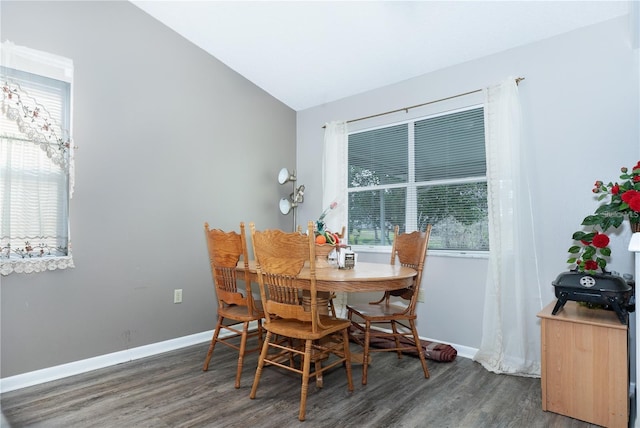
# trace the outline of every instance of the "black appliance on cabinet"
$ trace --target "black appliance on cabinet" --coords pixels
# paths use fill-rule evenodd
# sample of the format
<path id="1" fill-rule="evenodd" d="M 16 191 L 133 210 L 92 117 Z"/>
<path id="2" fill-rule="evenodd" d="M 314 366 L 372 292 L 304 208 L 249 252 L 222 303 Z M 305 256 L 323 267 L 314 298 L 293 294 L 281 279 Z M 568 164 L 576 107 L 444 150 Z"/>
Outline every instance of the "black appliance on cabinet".
<path id="1" fill-rule="evenodd" d="M 630 302 L 633 295 L 633 287 L 622 277 L 608 273 L 600 274 L 596 273 L 592 274 L 574 271 L 560 273 L 552 283 L 555 288 L 555 295 L 558 300 L 551 314 L 556 315 L 566 302 L 570 300 L 614 310 L 622 324 L 627 324 L 630 307 Z"/>

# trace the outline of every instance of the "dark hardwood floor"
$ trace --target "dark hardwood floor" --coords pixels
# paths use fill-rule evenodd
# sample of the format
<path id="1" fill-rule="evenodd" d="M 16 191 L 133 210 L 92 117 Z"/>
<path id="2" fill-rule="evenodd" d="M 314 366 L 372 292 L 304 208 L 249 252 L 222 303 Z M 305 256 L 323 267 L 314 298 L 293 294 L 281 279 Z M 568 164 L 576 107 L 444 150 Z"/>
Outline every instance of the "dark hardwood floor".
<path id="1" fill-rule="evenodd" d="M 540 379 L 492 374 L 471 360 L 459 357 L 451 364 L 428 361 L 431 377 L 424 379 L 418 358 L 406 356 L 399 361 L 394 353 L 374 354 L 367 386 L 361 386 L 361 366 L 353 365 L 355 391 L 348 393 L 344 369 L 338 367 L 325 375 L 323 389 L 317 388 L 314 381 L 310 383 L 305 423 L 297 420 L 301 379 L 294 374 L 273 367 L 265 368 L 255 400 L 248 399 L 257 360 L 257 354 L 247 356 L 240 390 L 234 388 L 236 354 L 230 349 L 221 346 L 216 349 L 208 372 L 200 371 L 209 344 L 203 344 L 31 387 L 5 393 L 0 396 L 2 410 L 10 427 L 155 427 L 323 427 L 515 427 L 570 427 L 574 428 L 595 426 L 577 420 L 541 410 Z"/>

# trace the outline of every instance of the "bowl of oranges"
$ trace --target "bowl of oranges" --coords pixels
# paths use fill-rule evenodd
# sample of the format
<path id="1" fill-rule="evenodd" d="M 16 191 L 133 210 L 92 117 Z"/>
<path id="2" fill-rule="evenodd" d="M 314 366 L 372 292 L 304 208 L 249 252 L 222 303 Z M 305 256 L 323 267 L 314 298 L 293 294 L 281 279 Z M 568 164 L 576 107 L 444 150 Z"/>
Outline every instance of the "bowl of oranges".
<path id="1" fill-rule="evenodd" d="M 316 258 L 316 268 L 322 268 L 331 267 L 329 260 L 329 256 L 340 244 L 340 238 L 339 234 L 324 230 L 322 231 L 316 232 L 315 240 L 316 244 L 315 248 Z"/>

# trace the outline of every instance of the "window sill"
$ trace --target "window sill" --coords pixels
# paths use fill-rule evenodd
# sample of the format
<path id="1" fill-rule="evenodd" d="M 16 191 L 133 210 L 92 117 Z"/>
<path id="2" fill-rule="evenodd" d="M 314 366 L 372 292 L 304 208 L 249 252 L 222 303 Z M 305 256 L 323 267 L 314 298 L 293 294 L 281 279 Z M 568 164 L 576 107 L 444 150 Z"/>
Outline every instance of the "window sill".
<path id="1" fill-rule="evenodd" d="M 469 250 L 465 251 L 461 250 L 428 250 L 428 256 L 444 257 L 463 258 L 468 258 L 489 259 L 489 251 L 473 251 Z"/>
<path id="2" fill-rule="evenodd" d="M 429 257 L 441 257 L 464 258 L 470 258 L 489 259 L 489 251 L 453 250 L 433 250 L 429 249 L 427 255 Z M 391 250 L 391 247 L 373 246 L 351 246 L 352 250 L 357 253 L 367 253 L 390 254 Z"/>

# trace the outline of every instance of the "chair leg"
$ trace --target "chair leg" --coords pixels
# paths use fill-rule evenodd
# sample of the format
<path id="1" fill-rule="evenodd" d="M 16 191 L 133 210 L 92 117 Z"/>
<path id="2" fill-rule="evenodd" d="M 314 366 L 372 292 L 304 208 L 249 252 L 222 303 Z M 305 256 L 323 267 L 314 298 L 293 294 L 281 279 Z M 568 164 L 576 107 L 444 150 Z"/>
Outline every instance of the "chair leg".
<path id="1" fill-rule="evenodd" d="M 329 313 L 329 315 L 335 318 L 337 316 L 333 299 L 335 297 L 333 292 L 331 294 L 328 299 Z"/>
<path id="2" fill-rule="evenodd" d="M 264 364 L 264 361 L 267 355 L 270 339 L 271 341 L 272 332 L 267 331 L 266 335 L 259 358 L 258 364 L 256 370 L 254 380 L 250 394 L 250 398 L 253 399 L 256 397 L 256 393 L 259 382 Z"/>
<path id="3" fill-rule="evenodd" d="M 415 320 L 409 320 L 414 339 L 423 370 L 426 379 L 430 377 L 430 375 L 427 366 L 425 355 L 421 345 L 420 340 L 417 329 L 415 324 Z"/>
<path id="4" fill-rule="evenodd" d="M 362 346 L 364 346 L 362 339 L 364 337 L 364 333 L 365 329 L 361 325 L 363 321 L 355 322 L 353 317 L 354 313 L 348 309 L 347 318 L 351 322 L 351 326 L 348 330 L 349 339 L 354 342 Z"/>
<path id="5" fill-rule="evenodd" d="M 343 350 L 345 358 L 345 362 L 344 366 L 345 366 L 348 383 L 348 389 L 351 393 L 354 389 L 352 377 L 351 356 L 350 352 L 349 337 L 348 329 L 344 329 L 342 333 L 343 339 Z"/>
<path id="6" fill-rule="evenodd" d="M 366 320 L 365 325 L 364 345 L 362 371 L 362 385 L 367 385 L 367 377 L 369 357 L 370 335 L 371 324 L 370 321 Z"/>
<path id="7" fill-rule="evenodd" d="M 314 363 L 314 365 L 316 376 L 316 387 L 321 388 L 323 388 L 323 377 L 322 366 L 322 362 L 319 357 L 320 356 L 316 356 Z"/>
<path id="8" fill-rule="evenodd" d="M 213 354 L 214 350 L 220 331 L 224 319 L 222 316 L 218 316 L 218 320 L 214 332 L 203 367 L 202 371 L 208 371 L 209 364 Z"/>
<path id="9" fill-rule="evenodd" d="M 295 352 L 289 352 L 289 363 L 291 367 L 294 367 L 296 363 L 295 360 L 296 354 L 293 353 Z M 287 338 L 287 342 L 290 349 L 293 348 L 295 348 L 294 343 L 294 339 L 290 338 Z M 302 361 L 301 364 L 302 366 Z"/>
<path id="10" fill-rule="evenodd" d="M 352 311 L 347 309 L 347 318 L 352 324 L 353 326 L 353 313 Z M 355 327 L 349 327 L 348 332 L 349 338 L 350 340 L 353 338 L 352 329 Z M 355 342 L 355 339 L 354 340 Z"/>
<path id="11" fill-rule="evenodd" d="M 236 389 L 240 388 L 240 382 L 242 373 L 244 354 L 245 356 L 248 332 L 249 322 L 243 322 L 243 328 L 238 356 L 237 370 L 236 374 L 235 387 Z"/>
<path id="12" fill-rule="evenodd" d="M 312 340 L 305 340 L 305 349 L 303 365 L 302 381 L 299 414 L 299 421 L 305 421 L 306 402 L 308 391 L 309 376 L 310 372 L 311 360 Z"/>
<path id="13" fill-rule="evenodd" d="M 261 318 L 257 320 L 258 338 L 258 349 L 261 349 L 263 344 L 264 336 L 264 331 Z"/>
<path id="14" fill-rule="evenodd" d="M 400 360 L 402 357 L 402 351 L 398 348 L 400 348 L 400 336 L 398 331 L 396 322 L 392 319 L 390 322 L 394 336 L 395 345 L 397 349 L 397 355 Z"/>

